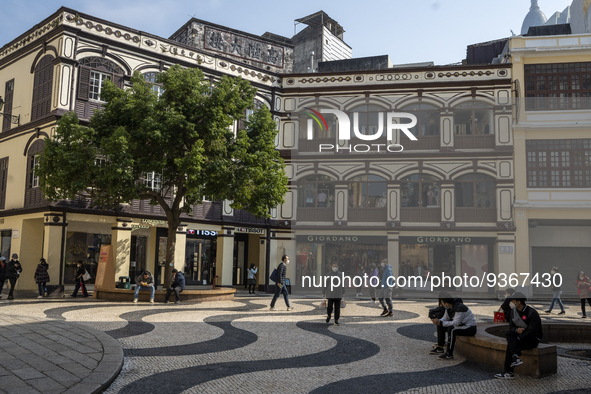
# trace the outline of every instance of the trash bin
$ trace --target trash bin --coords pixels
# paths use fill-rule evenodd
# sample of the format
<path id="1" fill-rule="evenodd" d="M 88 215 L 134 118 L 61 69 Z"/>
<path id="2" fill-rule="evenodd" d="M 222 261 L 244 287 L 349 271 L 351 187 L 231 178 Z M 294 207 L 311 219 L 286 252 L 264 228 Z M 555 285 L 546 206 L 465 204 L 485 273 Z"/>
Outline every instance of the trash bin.
<path id="1" fill-rule="evenodd" d="M 129 289 L 131 288 L 130 277 L 128 276 L 121 276 L 120 275 L 119 280 L 116 286 L 118 288 L 125 289 Z"/>

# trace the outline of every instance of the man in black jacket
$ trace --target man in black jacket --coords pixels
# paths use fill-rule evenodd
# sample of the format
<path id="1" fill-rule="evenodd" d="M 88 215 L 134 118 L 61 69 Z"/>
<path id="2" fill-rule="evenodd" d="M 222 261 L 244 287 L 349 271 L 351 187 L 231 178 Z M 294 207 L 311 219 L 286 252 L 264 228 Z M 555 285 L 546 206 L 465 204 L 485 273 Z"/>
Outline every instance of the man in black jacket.
<path id="1" fill-rule="evenodd" d="M 333 282 L 327 280 L 325 288 L 323 290 L 323 298 L 327 299 L 327 314 L 326 323 L 330 323 L 331 316 L 334 308 L 334 319 L 335 325 L 339 325 L 340 312 L 342 303 L 342 299 L 345 293 L 345 289 L 343 285 L 333 287 Z M 337 262 L 333 262 L 331 265 L 331 271 L 325 276 L 330 277 L 335 276 L 341 278 L 341 273 Z"/>
<path id="2" fill-rule="evenodd" d="M 293 310 L 293 308 L 290 304 L 289 299 L 287 287 L 285 285 L 286 274 L 287 268 L 287 264 L 289 264 L 289 257 L 283 254 L 282 259 L 277 268 L 277 276 L 276 287 L 274 295 L 270 305 L 270 310 L 275 310 L 275 304 L 280 294 L 283 294 L 287 309 L 289 311 Z"/>
<path id="3" fill-rule="evenodd" d="M 10 288 L 8 296 L 8 300 L 14 299 L 14 290 L 17 281 L 22 271 L 22 266 L 18 259 L 18 253 L 13 253 L 10 260 L 7 264 L 5 270 L 5 275 L 6 279 L 8 279 L 10 284 Z"/>
<path id="4" fill-rule="evenodd" d="M 543 336 L 541 320 L 537 311 L 526 303 L 527 298 L 523 293 L 517 292 L 509 296 L 510 306 L 512 310 L 509 330 L 506 335 L 507 341 L 508 342 L 504 367 L 504 373 L 495 374 L 495 378 L 504 379 L 514 379 L 514 368 L 523 364 L 523 362 L 520 358 L 522 350 L 532 349 L 537 347 Z"/>
<path id="5" fill-rule="evenodd" d="M 180 293 L 184 290 L 185 286 L 185 278 L 182 272 L 179 272 L 176 268 L 172 270 L 173 277 L 171 284 L 167 290 L 165 298 L 165 303 L 168 303 L 171 293 L 174 292 L 175 296 L 175 304 L 178 304 L 180 301 Z"/>

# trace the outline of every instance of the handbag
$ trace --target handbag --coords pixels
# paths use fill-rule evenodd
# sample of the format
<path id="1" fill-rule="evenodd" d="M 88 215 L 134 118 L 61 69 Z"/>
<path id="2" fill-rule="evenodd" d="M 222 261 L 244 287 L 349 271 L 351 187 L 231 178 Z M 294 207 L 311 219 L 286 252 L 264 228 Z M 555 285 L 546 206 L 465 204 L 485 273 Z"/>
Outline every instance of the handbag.
<path id="1" fill-rule="evenodd" d="M 505 314 L 506 313 L 497 311 L 495 312 L 494 313 L 494 320 L 493 318 L 494 323 L 504 323 L 506 322 L 505 318 Z"/>
<path id="2" fill-rule="evenodd" d="M 87 280 L 91 279 L 91 275 L 87 272 L 89 271 L 85 271 L 83 275 L 82 274 L 82 279 L 85 281 L 89 281 Z"/>
<path id="3" fill-rule="evenodd" d="M 272 272 L 270 276 L 269 277 L 270 280 L 274 282 L 278 282 L 278 272 L 276 268 L 272 271 Z"/>

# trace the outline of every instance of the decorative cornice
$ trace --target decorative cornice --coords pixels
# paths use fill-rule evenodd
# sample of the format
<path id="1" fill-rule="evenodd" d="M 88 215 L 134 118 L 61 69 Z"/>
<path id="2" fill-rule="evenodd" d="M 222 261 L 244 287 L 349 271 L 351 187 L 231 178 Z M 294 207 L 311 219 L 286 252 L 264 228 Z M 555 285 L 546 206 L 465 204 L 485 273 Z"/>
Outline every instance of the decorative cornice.
<path id="1" fill-rule="evenodd" d="M 42 26 L 40 26 L 36 29 L 27 35 L 19 39 L 8 46 L 4 47 L 0 53 L 0 59 L 8 55 L 25 46 L 36 39 L 45 35 L 51 31 L 55 29 L 63 23 L 64 14 L 59 14 L 58 16 Z"/>

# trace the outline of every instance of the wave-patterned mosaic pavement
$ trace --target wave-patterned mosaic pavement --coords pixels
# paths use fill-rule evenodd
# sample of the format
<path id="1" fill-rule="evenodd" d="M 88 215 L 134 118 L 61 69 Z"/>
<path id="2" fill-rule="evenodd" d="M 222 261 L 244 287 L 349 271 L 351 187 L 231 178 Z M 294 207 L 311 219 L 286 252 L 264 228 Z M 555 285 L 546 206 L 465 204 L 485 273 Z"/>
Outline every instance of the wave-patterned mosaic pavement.
<path id="1" fill-rule="evenodd" d="M 1 313 L 75 322 L 103 331 L 119 341 L 124 351 L 125 359 L 122 371 L 106 393 L 278 393 L 392 393 L 396 392 L 431 393 L 508 393 L 591 392 L 591 362 L 563 357 L 558 358 L 558 374 L 542 379 L 519 377 L 511 381 L 500 381 L 493 378 L 495 371 L 469 364 L 458 354 L 451 360 L 444 361 L 428 354 L 435 339 L 433 327 L 425 315 L 433 302 L 395 301 L 394 318 L 379 317 L 381 309 L 365 301 L 351 301 L 342 313 L 340 326 L 325 323 L 323 311 L 318 309 L 319 300 L 292 298 L 295 310 L 287 312 L 280 299 L 277 311 L 268 311 L 269 296 L 243 296 L 234 301 L 175 304 L 109 303 L 90 300 L 75 300 L 4 303 Z M 489 321 L 498 304 L 484 303 L 468 303 L 480 321 Z M 581 320 L 573 304 L 562 320 Z"/>

